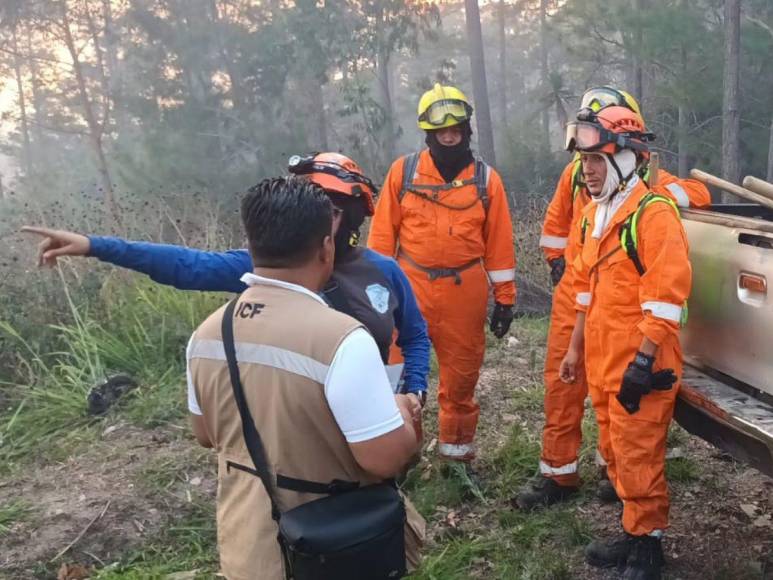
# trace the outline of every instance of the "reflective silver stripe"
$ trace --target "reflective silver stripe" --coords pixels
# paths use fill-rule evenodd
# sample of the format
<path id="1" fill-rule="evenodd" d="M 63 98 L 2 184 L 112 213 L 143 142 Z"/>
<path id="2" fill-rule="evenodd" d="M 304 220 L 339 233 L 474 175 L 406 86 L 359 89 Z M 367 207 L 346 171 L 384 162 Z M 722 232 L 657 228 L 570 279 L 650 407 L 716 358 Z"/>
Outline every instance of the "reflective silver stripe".
<path id="1" fill-rule="evenodd" d="M 641 304 L 642 311 L 650 311 L 653 316 L 678 323 L 681 321 L 682 307 L 674 304 L 663 302 L 653 301 L 649 301 Z"/>
<path id="2" fill-rule="evenodd" d="M 491 270 L 487 272 L 489 278 L 492 283 L 508 282 L 514 280 L 515 276 L 515 269 L 506 269 L 504 270 Z"/>
<path id="3" fill-rule="evenodd" d="M 457 444 L 439 443 L 438 450 L 439 454 L 451 458 L 461 458 L 475 454 L 475 449 L 473 444 Z"/>
<path id="4" fill-rule="evenodd" d="M 595 451 L 595 458 L 594 458 L 596 466 L 607 466 L 607 462 L 606 461 L 597 448 Z"/>
<path id="5" fill-rule="evenodd" d="M 671 183 L 665 186 L 670 191 L 674 197 L 677 205 L 681 207 L 690 207 L 690 201 L 688 196 L 686 192 L 679 184 L 675 183 Z"/>
<path id="6" fill-rule="evenodd" d="M 385 367 L 387 375 L 389 379 L 390 384 L 394 393 L 398 393 L 400 385 L 402 381 L 402 378 L 404 366 L 403 362 L 398 364 L 386 365 Z"/>
<path id="7" fill-rule="evenodd" d="M 238 362 L 259 364 L 276 368 L 299 375 L 324 385 L 328 373 L 329 367 L 307 356 L 277 347 L 240 342 L 236 342 L 235 347 Z M 223 341 L 211 339 L 194 339 L 190 342 L 190 359 L 199 358 L 226 361 Z"/>
<path id="8" fill-rule="evenodd" d="M 539 246 L 541 247 L 553 249 L 563 249 L 567 247 L 568 243 L 568 237 L 562 237 L 543 235 L 540 237 Z"/>
<path id="9" fill-rule="evenodd" d="M 591 292 L 582 292 L 577 294 L 576 299 L 577 304 L 584 306 L 589 306 L 591 299 Z"/>
<path id="10" fill-rule="evenodd" d="M 543 475 L 550 476 L 570 475 L 571 474 L 577 473 L 578 467 L 578 463 L 577 461 L 558 467 L 553 467 L 547 464 L 543 461 L 539 462 L 540 471 Z"/>

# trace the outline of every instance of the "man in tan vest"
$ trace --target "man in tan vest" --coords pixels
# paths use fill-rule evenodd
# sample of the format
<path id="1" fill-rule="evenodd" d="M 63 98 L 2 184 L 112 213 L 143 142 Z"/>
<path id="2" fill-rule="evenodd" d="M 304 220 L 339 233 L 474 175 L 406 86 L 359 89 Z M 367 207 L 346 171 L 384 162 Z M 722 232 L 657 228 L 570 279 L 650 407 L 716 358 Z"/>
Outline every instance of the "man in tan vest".
<path id="1" fill-rule="evenodd" d="M 323 496 L 292 490 L 299 479 L 314 482 L 348 481 L 368 485 L 399 474 L 419 449 L 413 422 L 420 412 L 405 395 L 393 395 L 375 341 L 357 321 L 328 307 L 317 294 L 333 272 L 334 236 L 338 215 L 322 188 L 306 180 L 284 178 L 263 181 L 249 191 L 242 202 L 241 212 L 255 269 L 241 279 L 250 287 L 241 295 L 234 311 L 234 335 L 238 362 L 247 403 L 264 446 L 282 512 Z M 241 419 L 233 397 L 221 334 L 223 307 L 210 316 L 195 332 L 188 347 L 188 401 L 195 437 L 202 444 L 218 451 L 217 527 L 221 567 L 228 580 L 284 579 L 283 565 L 268 496 L 252 462 L 242 434 Z M 413 568 L 418 564 L 418 549 L 424 534 L 424 521 L 407 501 L 406 556 Z"/>

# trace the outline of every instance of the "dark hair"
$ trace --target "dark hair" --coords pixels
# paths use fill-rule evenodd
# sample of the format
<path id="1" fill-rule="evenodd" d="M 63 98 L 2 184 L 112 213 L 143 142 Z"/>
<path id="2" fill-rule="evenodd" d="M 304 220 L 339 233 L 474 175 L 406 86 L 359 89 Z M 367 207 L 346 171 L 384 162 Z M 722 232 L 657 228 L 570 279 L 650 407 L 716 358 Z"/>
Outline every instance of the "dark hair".
<path id="1" fill-rule="evenodd" d="M 321 187 L 304 178 L 291 177 L 266 179 L 249 189 L 241 202 L 241 214 L 254 265 L 266 267 L 297 267 L 308 261 L 314 251 L 320 248 L 325 237 L 331 235 L 333 212 L 332 203 Z"/>

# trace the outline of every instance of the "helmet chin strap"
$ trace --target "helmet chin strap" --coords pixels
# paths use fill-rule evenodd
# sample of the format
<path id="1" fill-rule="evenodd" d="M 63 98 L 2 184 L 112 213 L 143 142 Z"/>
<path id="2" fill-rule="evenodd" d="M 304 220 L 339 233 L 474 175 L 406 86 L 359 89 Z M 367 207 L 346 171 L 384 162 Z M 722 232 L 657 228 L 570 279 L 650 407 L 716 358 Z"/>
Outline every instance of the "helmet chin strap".
<path id="1" fill-rule="evenodd" d="M 624 177 L 616 160 L 614 155 L 607 153 L 605 154 L 611 165 L 615 170 L 617 174 L 619 182 L 621 183 L 624 181 Z"/>

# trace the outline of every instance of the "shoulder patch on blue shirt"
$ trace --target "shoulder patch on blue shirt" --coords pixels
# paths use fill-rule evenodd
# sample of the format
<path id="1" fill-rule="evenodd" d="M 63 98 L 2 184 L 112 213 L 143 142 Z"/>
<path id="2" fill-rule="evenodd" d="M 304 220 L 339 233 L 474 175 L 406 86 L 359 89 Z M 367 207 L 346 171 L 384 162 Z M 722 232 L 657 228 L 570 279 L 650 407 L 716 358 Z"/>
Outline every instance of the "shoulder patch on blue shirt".
<path id="1" fill-rule="evenodd" d="M 388 310 L 390 293 L 387 288 L 380 284 L 372 284 L 366 287 L 366 292 L 371 304 L 376 311 L 381 314 L 385 314 Z"/>

